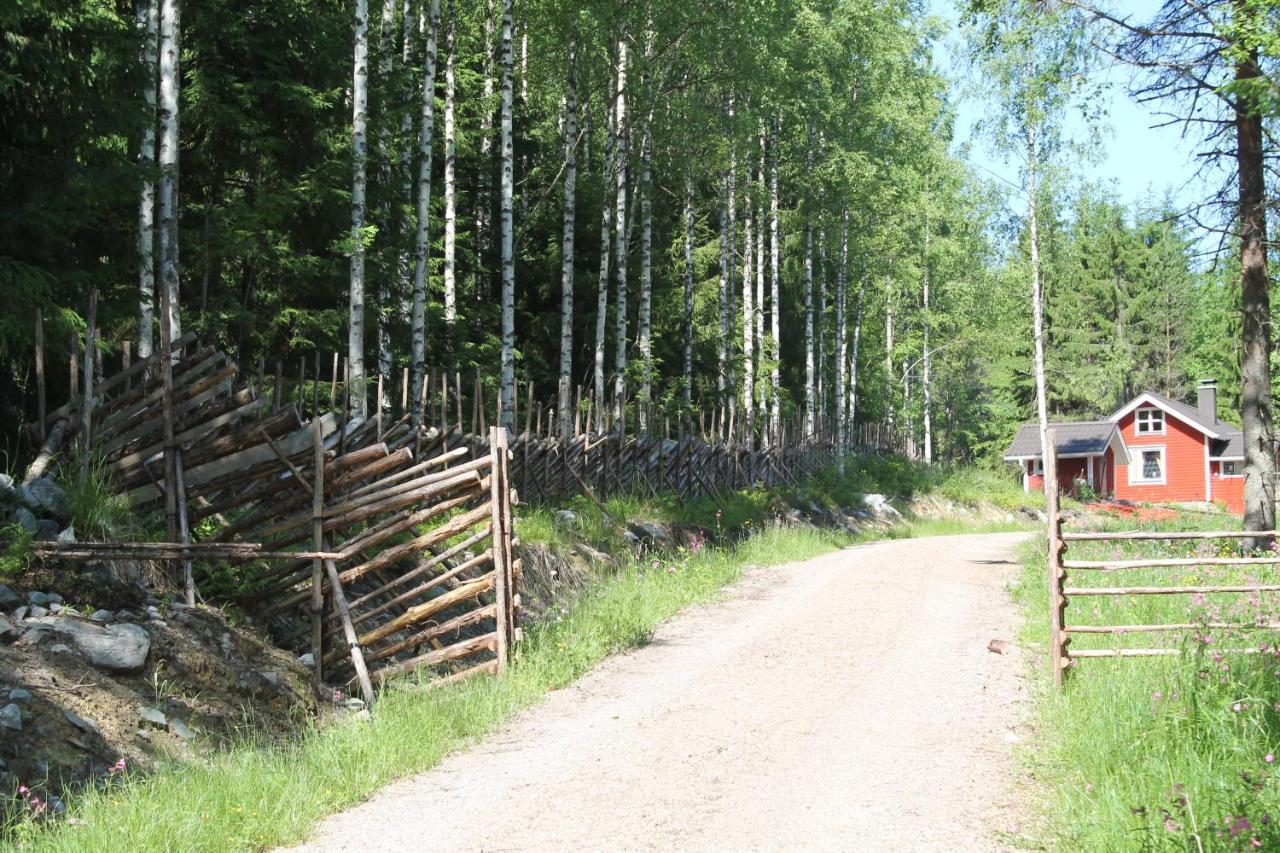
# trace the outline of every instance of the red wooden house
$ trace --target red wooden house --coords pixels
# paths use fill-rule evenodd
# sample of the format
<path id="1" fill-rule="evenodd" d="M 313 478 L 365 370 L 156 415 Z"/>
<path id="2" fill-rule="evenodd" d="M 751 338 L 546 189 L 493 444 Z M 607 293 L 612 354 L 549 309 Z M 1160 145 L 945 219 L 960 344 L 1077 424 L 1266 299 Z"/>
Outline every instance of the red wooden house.
<path id="1" fill-rule="evenodd" d="M 1200 384 L 1195 407 L 1149 391 L 1137 396 L 1103 421 L 1051 423 L 1056 435 L 1059 487 L 1064 491 L 1079 490 L 1079 483 L 1086 483 L 1096 494 L 1140 502 L 1217 502 L 1238 513 L 1243 512 L 1243 435 L 1239 429 L 1216 418 L 1216 382 L 1207 379 Z M 1004 458 L 1019 464 L 1023 472 L 1024 489 L 1043 488 L 1043 464 L 1038 424 L 1023 424 Z"/>

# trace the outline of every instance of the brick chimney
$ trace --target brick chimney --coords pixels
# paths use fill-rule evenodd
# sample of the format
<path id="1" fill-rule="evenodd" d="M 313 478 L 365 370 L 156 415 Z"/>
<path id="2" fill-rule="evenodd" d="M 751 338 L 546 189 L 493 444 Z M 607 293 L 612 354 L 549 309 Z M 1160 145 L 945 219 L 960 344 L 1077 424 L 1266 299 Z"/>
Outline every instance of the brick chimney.
<path id="1" fill-rule="evenodd" d="M 1201 379 L 1197 391 L 1197 408 L 1202 417 L 1211 424 L 1217 421 L 1217 379 Z"/>

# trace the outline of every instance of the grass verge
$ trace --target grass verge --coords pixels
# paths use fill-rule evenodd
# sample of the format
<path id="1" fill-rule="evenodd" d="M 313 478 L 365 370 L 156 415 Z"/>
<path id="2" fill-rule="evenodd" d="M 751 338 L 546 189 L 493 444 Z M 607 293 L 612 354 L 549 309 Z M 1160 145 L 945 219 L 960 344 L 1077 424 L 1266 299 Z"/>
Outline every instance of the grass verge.
<path id="1" fill-rule="evenodd" d="M 1060 850 L 1280 850 L 1280 781 L 1276 769 L 1280 752 L 1280 653 L 1274 633 L 1209 628 L 1210 623 L 1278 620 L 1280 600 L 1274 594 L 1076 598 L 1068 608 L 1068 624 L 1110 624 L 1195 623 L 1200 627 L 1183 635 L 1137 634 L 1118 639 L 1100 635 L 1076 635 L 1072 648 L 1180 646 L 1185 652 L 1179 657 L 1086 660 L 1073 669 L 1061 694 L 1050 689 L 1047 659 L 1047 587 L 1044 540 L 1027 544 L 1021 558 L 1025 569 L 1013 593 L 1025 613 L 1022 644 L 1034 653 L 1035 741 L 1024 757 L 1040 785 L 1045 847 Z M 1121 585 L 1219 584 L 1248 581 L 1277 582 L 1275 567 L 1254 565 L 1247 570 L 1214 568 L 1130 570 L 1086 578 L 1088 586 Z M 1219 545 L 1175 543 L 1072 543 L 1071 557 L 1085 559 L 1154 556 L 1211 556 L 1222 553 Z M 1179 528 L 1222 525 L 1222 519 L 1189 517 L 1173 523 Z M 1223 649 L 1246 648 L 1262 653 L 1236 655 Z"/>

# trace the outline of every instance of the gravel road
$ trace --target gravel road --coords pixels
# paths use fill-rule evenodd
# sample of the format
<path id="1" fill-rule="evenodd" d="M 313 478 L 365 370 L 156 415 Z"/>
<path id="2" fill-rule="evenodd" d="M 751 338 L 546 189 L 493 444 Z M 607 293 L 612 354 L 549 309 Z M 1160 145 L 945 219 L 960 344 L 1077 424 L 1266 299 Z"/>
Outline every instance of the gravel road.
<path id="1" fill-rule="evenodd" d="M 1020 782 L 1013 757 L 1024 697 L 1023 663 L 1012 641 L 1004 655 L 987 650 L 991 639 L 1013 640 L 1018 617 L 1005 588 L 1016 572 L 1015 551 L 1024 534 L 993 534 L 887 541 L 850 548 L 801 563 L 751 570 L 717 603 L 687 610 L 660 629 L 651 645 L 605 662 L 577 683 L 552 695 L 473 749 L 453 755 L 431 771 L 386 787 L 369 801 L 322 823 L 305 850 L 619 851 L 624 850 L 1002 850 L 1021 831 Z"/>

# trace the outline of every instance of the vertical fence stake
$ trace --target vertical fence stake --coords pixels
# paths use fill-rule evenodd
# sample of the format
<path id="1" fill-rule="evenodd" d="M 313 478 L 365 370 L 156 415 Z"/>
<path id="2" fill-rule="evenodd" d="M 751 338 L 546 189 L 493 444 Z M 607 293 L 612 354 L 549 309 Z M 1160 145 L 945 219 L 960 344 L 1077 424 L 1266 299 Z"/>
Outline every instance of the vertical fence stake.
<path id="1" fill-rule="evenodd" d="M 43 320 L 42 309 L 37 307 L 35 321 L 35 369 L 37 389 L 37 404 L 38 408 L 37 435 L 39 441 L 43 443 L 46 437 L 46 390 L 44 370 L 44 349 Z"/>
<path id="2" fill-rule="evenodd" d="M 494 562 L 495 621 L 497 670 L 500 674 L 506 669 L 508 658 L 508 599 L 511 591 L 507 588 L 508 556 L 505 546 L 506 506 L 510 495 L 505 476 L 507 468 L 507 434 L 504 428 L 496 426 L 490 430 L 490 443 L 491 465 L 490 469 L 491 539 Z"/>
<path id="3" fill-rule="evenodd" d="M 1063 684 L 1065 669 L 1071 662 L 1066 655 L 1066 642 L 1063 625 L 1066 602 L 1064 594 L 1065 572 L 1062 565 L 1062 557 L 1065 546 L 1061 536 L 1062 521 L 1059 502 L 1055 434 L 1053 428 L 1043 432 L 1043 452 L 1044 486 L 1046 501 L 1048 551 L 1047 562 L 1049 590 L 1050 626 L 1049 652 L 1054 687 L 1059 690 Z"/>
<path id="4" fill-rule="evenodd" d="M 323 551 L 324 472 L 325 462 L 322 425 L 319 416 L 312 420 L 314 460 L 312 518 L 313 543 L 316 551 Z M 317 690 L 322 681 L 323 635 L 323 610 L 322 561 L 318 558 L 313 560 L 311 583 L 311 650 L 313 658 L 313 683 Z"/>

